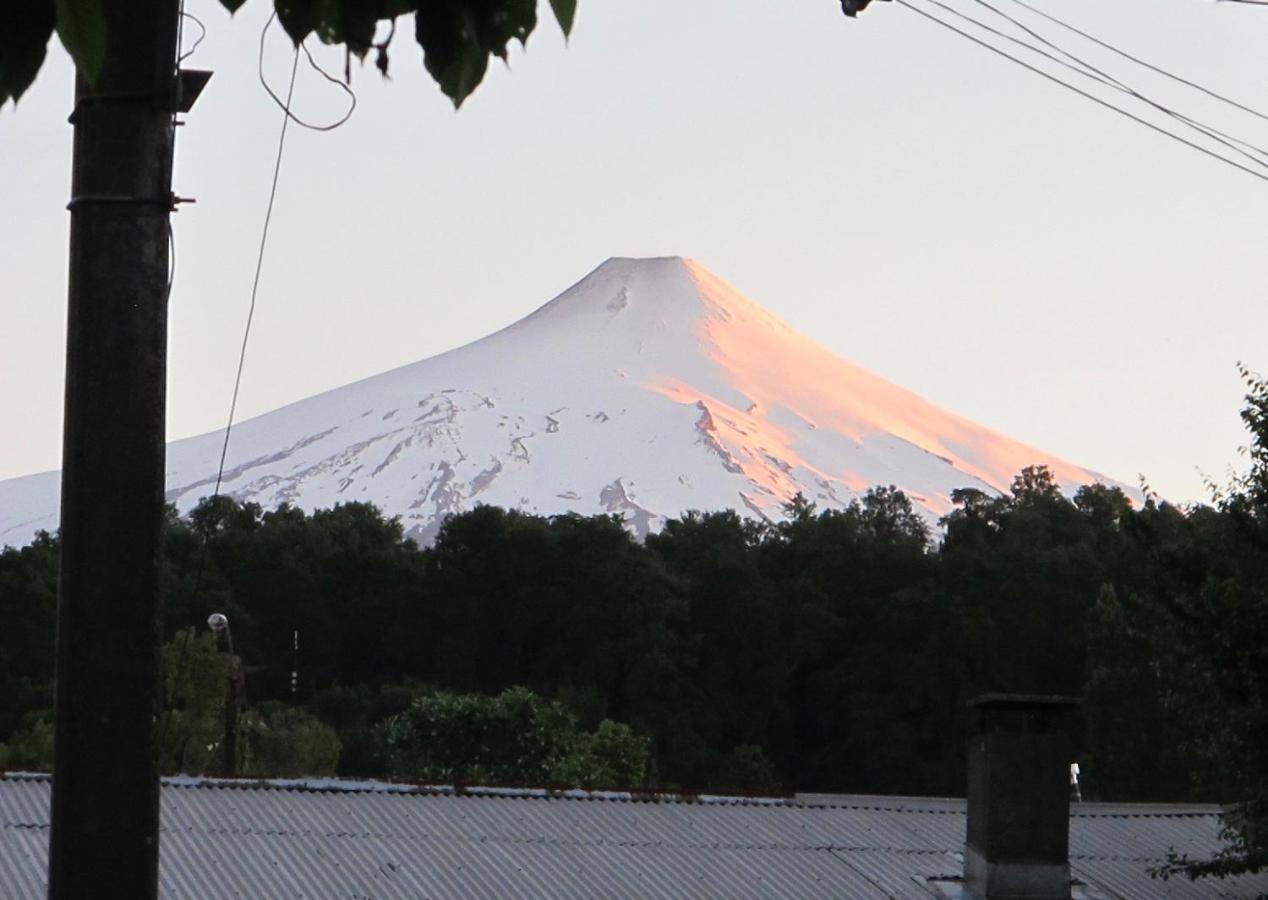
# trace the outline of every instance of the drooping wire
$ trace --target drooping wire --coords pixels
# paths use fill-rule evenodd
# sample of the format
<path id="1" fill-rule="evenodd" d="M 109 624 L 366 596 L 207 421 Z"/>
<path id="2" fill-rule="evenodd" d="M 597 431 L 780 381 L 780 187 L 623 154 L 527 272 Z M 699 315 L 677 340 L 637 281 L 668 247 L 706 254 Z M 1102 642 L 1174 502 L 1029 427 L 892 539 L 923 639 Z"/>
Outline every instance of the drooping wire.
<path id="1" fill-rule="evenodd" d="M 1010 23 L 1072 62 L 1067 62 L 1023 40 L 996 29 L 937 0 L 927 0 L 948 12 L 983 29 L 1048 59 L 1070 70 L 1148 105 L 1258 165 L 1268 167 L 1263 157 L 1268 157 L 1268 150 L 1225 132 L 1160 103 L 1134 89 L 1117 78 L 1061 47 L 985 0 L 973 0 L 979 5 Z"/>
<path id="2" fill-rule="evenodd" d="M 248 342 L 254 315 L 267 238 L 278 185 L 287 129 L 290 119 L 289 115 L 284 118 L 279 138 L 266 212 L 261 235 L 247 318 L 241 346 L 230 407 L 212 496 L 208 502 L 213 516 L 222 485 L 224 468 L 238 399 Z M 209 519 L 203 530 L 191 601 L 196 608 L 201 597 L 213 522 Z M 180 649 L 172 691 L 179 685 L 184 666 L 189 642 L 188 631 Z M 286 101 L 288 107 L 292 100 L 298 67 L 299 48 L 295 52 Z M 160 732 L 160 748 L 165 740 L 168 717 L 164 717 Z M 169 694 L 165 703 L 170 706 L 172 698 Z"/>
<path id="3" fill-rule="evenodd" d="M 268 235 L 275 202 L 288 127 L 293 117 L 289 110 L 293 98 L 299 59 L 299 48 L 295 49 L 288 90 L 283 108 L 285 112 L 278 142 L 273 173 L 259 245 L 246 322 L 242 339 L 229 412 L 212 499 L 219 497 L 232 428 L 234 422 L 250 334 L 257 303 L 258 290 L 264 261 Z"/>
<path id="4" fill-rule="evenodd" d="M 328 131 L 338 127 L 348 120 L 356 106 L 356 97 L 349 87 L 331 76 L 317 65 L 307 48 L 301 44 L 295 48 L 286 96 L 284 100 L 271 89 L 264 75 L 264 55 L 267 32 L 276 17 L 275 11 L 261 29 L 258 68 L 260 82 L 268 94 L 283 112 L 282 126 L 279 134 L 274 167 L 258 249 L 246 321 L 244 327 L 232 393 L 213 491 L 209 501 L 213 506 L 220 497 L 228 451 L 239 397 L 247 350 L 255 313 L 268 236 L 275 203 L 288 128 L 292 121 L 303 127 L 319 131 Z M 291 111 L 298 71 L 299 56 L 301 48 L 312 67 L 330 81 L 339 85 L 348 95 L 351 102 L 347 113 L 335 123 L 325 126 L 314 126 L 300 119 Z M 200 596 L 210 535 L 205 533 L 195 580 L 194 593 L 195 600 Z"/>
<path id="5" fill-rule="evenodd" d="M 269 230 L 274 207 L 289 124 L 293 121 L 299 126 L 316 131 L 330 131 L 346 123 L 356 108 L 357 97 L 350 87 L 328 73 L 316 63 L 307 47 L 302 43 L 295 48 L 286 96 L 284 100 L 270 87 L 264 74 L 265 43 L 268 30 L 277 16 L 274 11 L 261 31 L 259 45 L 258 72 L 261 85 L 283 112 L 283 122 L 279 135 L 274 168 L 258 250 L 247 316 L 242 339 L 230 406 L 212 499 L 213 503 L 219 497 L 243 374 L 249 339 L 255 313 Z M 326 80 L 339 86 L 351 100 L 348 110 L 340 119 L 330 125 L 313 125 L 296 116 L 291 109 L 297 77 L 300 51 L 302 51 L 313 69 L 320 73 Z"/>
<path id="6" fill-rule="evenodd" d="M 170 301 L 175 279 L 177 258 L 174 231 L 169 215 L 167 226 L 169 249 L 169 270 L 167 283 L 165 293 L 165 304 Z"/>
<path id="7" fill-rule="evenodd" d="M 261 30 L 258 69 L 260 82 L 271 99 L 281 108 L 283 115 L 264 220 L 261 232 L 246 321 L 244 327 L 228 416 L 218 464 L 214 488 L 209 503 L 214 516 L 216 502 L 220 497 L 228 451 L 256 307 L 268 236 L 277 193 L 288 127 L 292 121 L 303 127 L 318 131 L 330 131 L 348 121 L 356 107 L 356 96 L 347 85 L 332 77 L 316 63 L 307 48 L 301 44 L 295 48 L 285 100 L 279 97 L 268 84 L 264 74 L 264 54 L 267 31 L 276 17 L 274 12 Z M 302 49 L 311 67 L 327 80 L 338 85 L 350 98 L 350 108 L 338 122 L 325 126 L 314 126 L 295 116 L 291 110 L 298 70 L 299 54 Z M 209 518 L 203 533 L 193 592 L 193 600 L 196 607 L 201 594 L 210 541 L 210 531 L 213 523 Z M 178 663 L 178 680 L 188 645 L 188 635 L 181 648 L 181 657 Z"/>
<path id="8" fill-rule="evenodd" d="M 1268 114 L 1241 103 L 1202 85 L 1163 69 L 1133 55 L 1068 23 L 1053 15 L 1031 5 L 1023 0 L 1011 0 L 1016 4 L 1041 17 L 1115 54 L 1156 73 L 1261 119 L 1268 120 Z M 1252 3 L 1254 5 L 1268 5 L 1268 0 L 1231 0 L 1235 2 Z"/>
<path id="9" fill-rule="evenodd" d="M 350 119 L 356 108 L 357 98 L 351 87 L 342 80 L 330 74 L 316 62 L 305 44 L 301 43 L 296 49 L 296 66 L 298 62 L 298 53 L 302 50 L 311 68 L 320 74 L 324 79 L 340 88 L 346 95 L 349 101 L 348 108 L 341 118 L 330 124 L 318 125 L 310 123 L 297 116 L 291 111 L 289 94 L 285 103 L 268 83 L 264 73 L 265 42 L 268 31 L 276 17 L 275 11 L 266 23 L 260 34 L 258 62 L 258 75 L 260 83 L 273 101 L 283 112 L 287 119 L 306 129 L 322 132 L 331 131 L 343 125 Z M 294 81 L 294 75 L 292 75 L 292 88 Z"/>
<path id="10" fill-rule="evenodd" d="M 953 24 L 905 0 L 893 0 L 896 4 L 935 23 L 948 30 L 1032 72 L 1141 125 L 1260 180 L 1268 182 L 1268 175 L 1230 159 L 1207 147 L 1187 139 L 1129 111 L 1063 80 L 1055 75 L 1025 61 L 992 44 L 964 31 Z"/>
<path id="11" fill-rule="evenodd" d="M 177 65 L 179 64 L 194 54 L 207 35 L 207 29 L 204 23 L 195 15 L 185 12 L 182 5 L 180 15 L 182 19 L 188 19 L 198 26 L 200 33 L 189 49 L 183 52 L 178 56 Z"/>

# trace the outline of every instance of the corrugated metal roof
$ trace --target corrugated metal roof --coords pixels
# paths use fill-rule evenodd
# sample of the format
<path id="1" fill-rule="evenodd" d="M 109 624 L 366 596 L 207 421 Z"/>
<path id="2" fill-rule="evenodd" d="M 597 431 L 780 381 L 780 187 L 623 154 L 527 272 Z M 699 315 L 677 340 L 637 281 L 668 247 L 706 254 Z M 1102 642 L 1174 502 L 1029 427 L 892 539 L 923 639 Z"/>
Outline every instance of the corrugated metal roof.
<path id="1" fill-rule="evenodd" d="M 692 798 L 575 791 L 454 790 L 331 780 L 252 782 L 181 778 L 165 780 L 162 795 L 161 894 L 168 898 L 522 898 L 839 898 L 920 900 L 956 896 L 966 818 L 963 800 L 815 795 L 784 799 Z M 1216 807 L 1084 804 L 1071 811 L 1071 865 L 1080 896 L 1118 900 L 1250 898 L 1268 890 L 1268 874 L 1225 881 L 1156 880 L 1148 873 L 1173 850 L 1200 858 L 1220 849 L 1219 811 Z M 0 777 L 0 894 L 7 898 L 40 900 L 45 894 L 50 780 L 41 774 Z"/>

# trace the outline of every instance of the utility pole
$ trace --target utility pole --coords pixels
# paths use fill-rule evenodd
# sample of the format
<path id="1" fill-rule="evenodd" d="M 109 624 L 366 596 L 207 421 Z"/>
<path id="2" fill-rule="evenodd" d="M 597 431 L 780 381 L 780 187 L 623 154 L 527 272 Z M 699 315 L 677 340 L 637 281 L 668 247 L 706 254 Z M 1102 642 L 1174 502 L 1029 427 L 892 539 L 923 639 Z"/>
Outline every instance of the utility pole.
<path id="1" fill-rule="evenodd" d="M 77 79 L 74 124 L 64 436 L 61 506 L 62 541 L 58 600 L 54 767 L 49 874 L 49 900 L 111 896 L 153 900 L 158 888 L 159 791 L 155 729 L 158 710 L 160 567 L 163 516 L 168 256 L 179 9 L 178 0 L 103 0 L 108 50 L 95 86 Z"/>

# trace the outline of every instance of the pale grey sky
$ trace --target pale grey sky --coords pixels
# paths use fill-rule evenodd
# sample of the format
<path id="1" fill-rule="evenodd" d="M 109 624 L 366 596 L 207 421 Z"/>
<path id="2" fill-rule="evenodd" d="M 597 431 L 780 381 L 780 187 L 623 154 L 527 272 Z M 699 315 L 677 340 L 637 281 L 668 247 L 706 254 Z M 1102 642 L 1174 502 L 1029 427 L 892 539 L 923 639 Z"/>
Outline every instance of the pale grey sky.
<path id="1" fill-rule="evenodd" d="M 580 1 L 576 31 L 566 48 L 551 20 L 455 114 L 423 72 L 407 26 L 397 35 L 390 83 L 368 66 L 353 73 L 360 104 L 349 124 L 328 134 L 291 130 L 239 408 L 244 417 L 454 347 L 501 327 L 550 299 L 610 255 L 692 256 L 829 349 L 976 421 L 1127 482 L 1143 473 L 1164 497 L 1204 499 L 1201 471 L 1223 482 L 1243 440 L 1236 360 L 1268 373 L 1268 185 L 1151 133 L 943 31 L 896 4 L 878 2 L 851 23 L 831 0 Z M 232 21 L 216 2 L 189 0 L 210 33 L 188 65 L 217 71 L 179 136 L 175 190 L 199 201 L 174 217 L 178 261 L 171 313 L 169 435 L 177 438 L 221 427 L 227 410 L 281 115 L 256 82 L 257 37 L 271 3 L 251 0 Z M 40 80 L 18 107 L 0 111 L 0 478 L 59 466 L 72 82 L 69 61 L 55 42 Z M 1089 31 L 1250 105 L 1268 110 L 1268 9 L 1204 0 L 1034 0 Z M 1268 145 L 1268 125 L 1095 54 L 1096 62 L 1238 135 Z M 296 111 L 317 121 L 337 118 L 344 98 L 302 66 Z M 267 44 L 271 80 L 283 87 L 291 55 L 278 29 Z M 971 0 L 946 0 L 968 14 L 990 15 Z"/>

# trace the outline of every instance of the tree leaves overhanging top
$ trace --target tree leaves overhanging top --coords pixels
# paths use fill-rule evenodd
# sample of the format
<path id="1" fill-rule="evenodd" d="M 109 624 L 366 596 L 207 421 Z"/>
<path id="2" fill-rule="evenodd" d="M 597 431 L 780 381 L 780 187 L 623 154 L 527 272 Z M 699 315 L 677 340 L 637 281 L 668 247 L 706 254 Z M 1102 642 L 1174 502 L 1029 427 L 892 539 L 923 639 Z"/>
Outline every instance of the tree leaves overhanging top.
<path id="1" fill-rule="evenodd" d="M 45 58 L 47 45 L 56 26 L 56 14 L 53 0 L 15 0 L 0 5 L 0 106 L 11 99 L 16 101 L 33 81 Z"/>
<path id="2" fill-rule="evenodd" d="M 506 60 L 510 42 L 517 39 L 523 46 L 537 25 L 537 0 L 275 0 L 275 9 L 282 26 L 297 45 L 314 34 L 324 44 L 342 46 L 362 60 L 373 49 L 379 69 L 387 75 L 389 38 L 375 42 L 378 23 L 414 13 L 416 40 L 423 52 L 425 68 L 457 108 L 482 81 L 491 55 Z M 16 102 L 33 82 L 45 58 L 48 43 L 55 30 L 80 71 L 91 82 L 100 74 L 108 38 L 101 0 L 12 0 L 0 5 L 0 106 L 11 99 Z M 576 0 L 550 0 L 551 10 L 565 36 L 570 35 L 575 17 Z M 246 0 L 221 0 L 222 5 L 233 14 Z"/>

